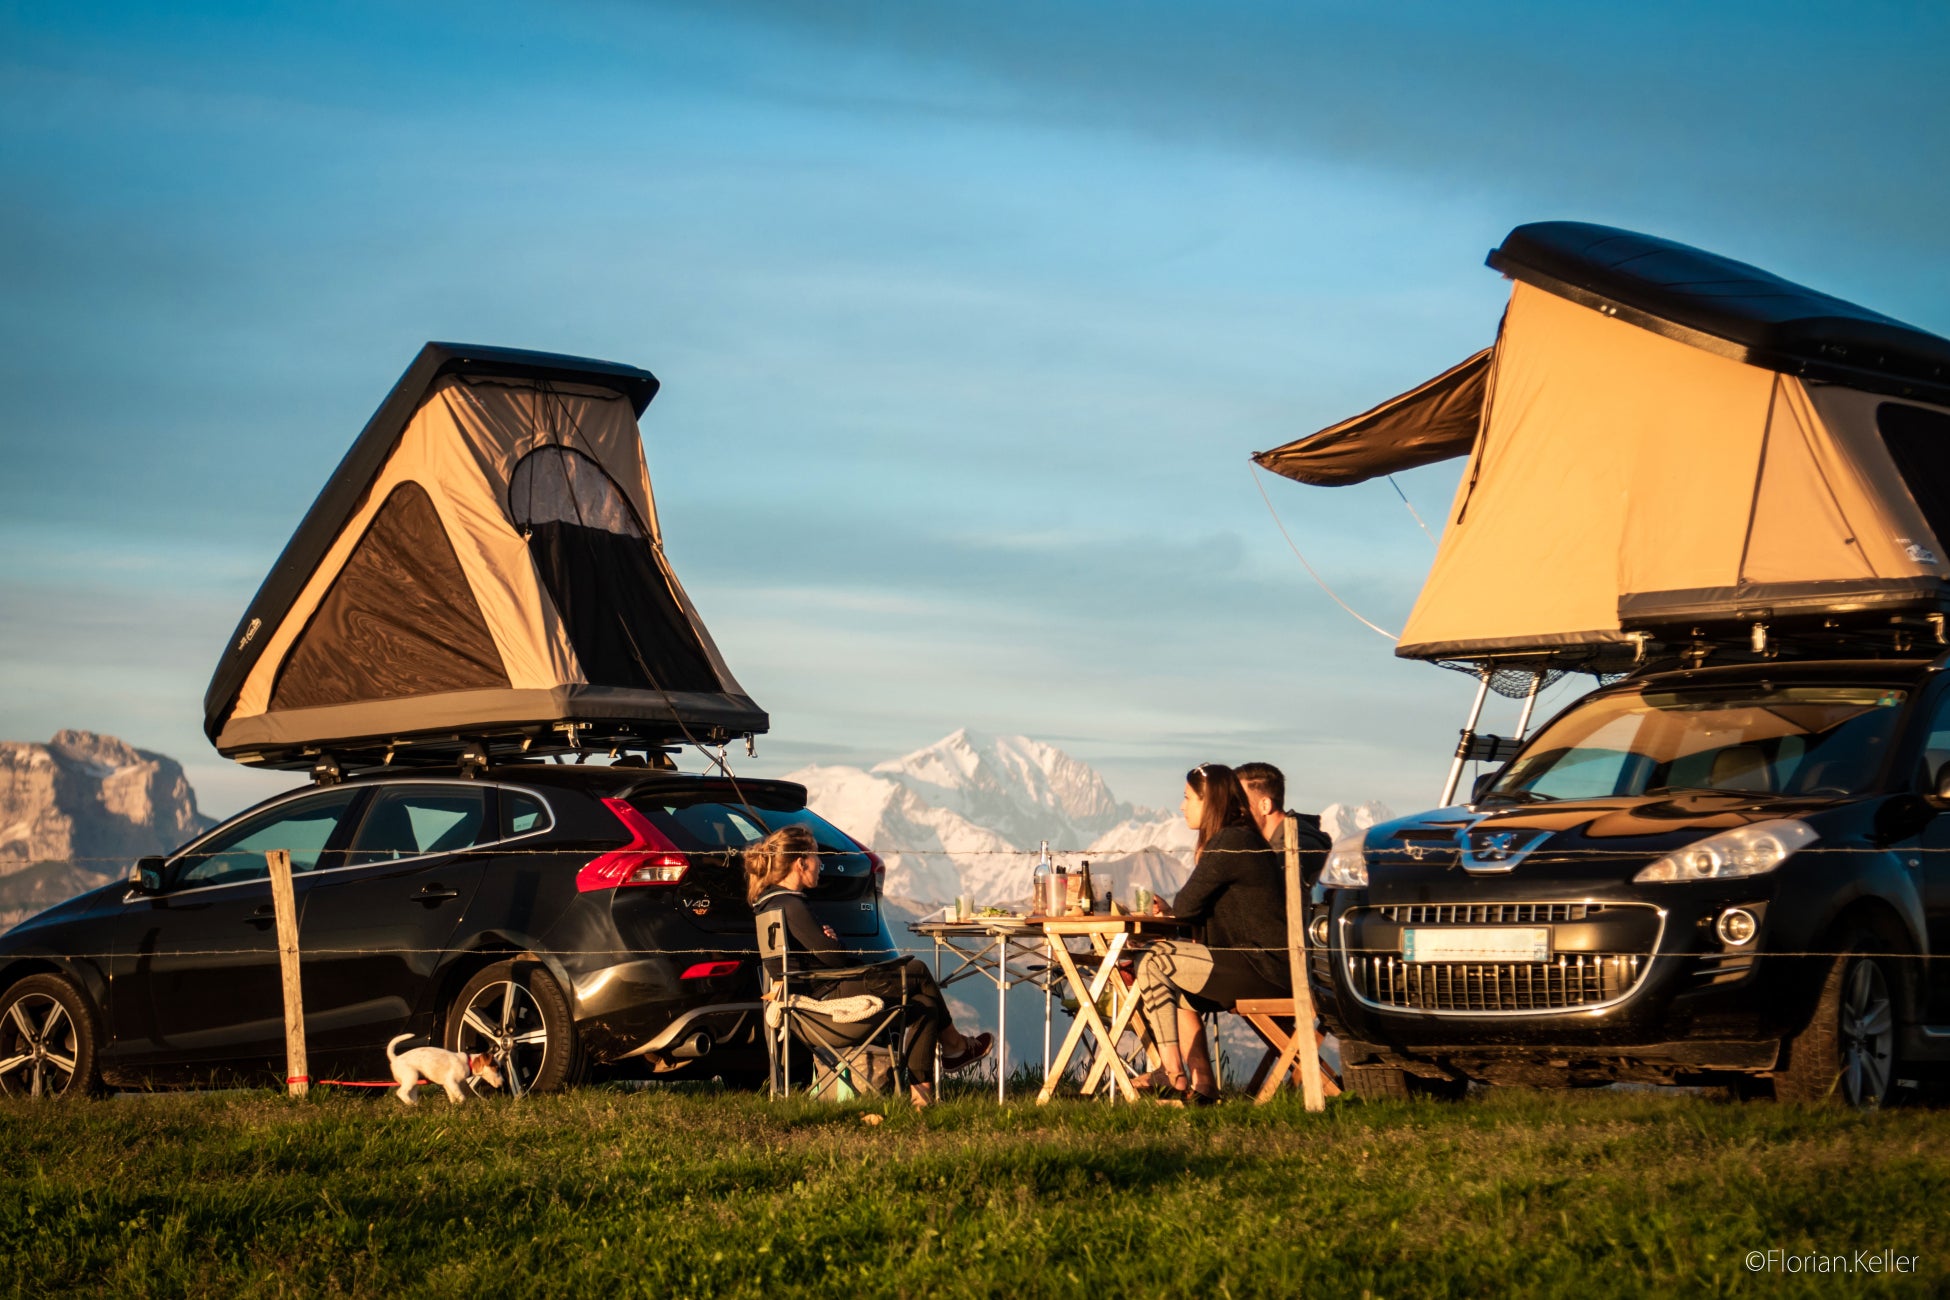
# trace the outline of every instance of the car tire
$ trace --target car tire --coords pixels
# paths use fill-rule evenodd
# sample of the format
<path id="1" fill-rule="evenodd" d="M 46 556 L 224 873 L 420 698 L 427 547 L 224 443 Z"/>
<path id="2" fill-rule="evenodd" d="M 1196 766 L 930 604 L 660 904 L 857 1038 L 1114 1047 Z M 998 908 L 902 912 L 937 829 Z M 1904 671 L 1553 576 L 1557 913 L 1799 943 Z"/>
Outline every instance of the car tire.
<path id="1" fill-rule="evenodd" d="M 448 1050 L 489 1055 L 502 1077 L 502 1091 L 515 1095 L 560 1091 L 574 1083 L 580 1071 L 581 1054 L 569 1002 L 558 983 L 538 961 L 517 959 L 495 963 L 474 974 L 453 1001 L 445 1023 L 444 1042 Z"/>
<path id="2" fill-rule="evenodd" d="M 1458 1100 L 1464 1093 L 1467 1085 L 1458 1081 L 1426 1079 L 1401 1068 L 1381 1065 L 1344 1066 L 1342 1073 L 1344 1091 L 1350 1095 L 1372 1100 L 1407 1100 L 1423 1097 L 1442 1100 Z"/>
<path id="3" fill-rule="evenodd" d="M 45 974 L 26 977 L 0 995 L 0 1096 L 50 1098 L 87 1095 L 97 1091 L 96 1050 L 99 1037 L 93 1012 L 81 991 L 65 977 Z"/>
<path id="4" fill-rule="evenodd" d="M 1774 1095 L 1780 1101 L 1842 1104 L 1858 1110 L 1874 1110 L 1889 1100 L 1896 1078 L 1901 969 L 1885 954 L 1891 945 L 1875 936 L 1857 933 L 1840 945 L 1842 952 L 1832 960 L 1808 1026 L 1786 1043 L 1786 1065 L 1774 1073 Z"/>

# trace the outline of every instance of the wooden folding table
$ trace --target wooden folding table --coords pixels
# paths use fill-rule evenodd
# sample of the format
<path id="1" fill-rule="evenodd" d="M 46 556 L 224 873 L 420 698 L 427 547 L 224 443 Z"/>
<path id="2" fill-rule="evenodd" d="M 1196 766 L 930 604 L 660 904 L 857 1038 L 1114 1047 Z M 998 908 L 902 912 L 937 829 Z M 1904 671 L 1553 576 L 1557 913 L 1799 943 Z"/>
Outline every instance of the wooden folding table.
<path id="1" fill-rule="evenodd" d="M 1139 1003 L 1135 994 L 1117 1000 L 1111 1023 L 1107 1026 L 1097 1010 L 1097 1002 L 1116 975 L 1116 966 L 1133 935 L 1172 936 L 1186 934 L 1191 924 L 1171 917 L 1105 914 L 1039 918 L 1050 955 L 1078 1003 L 1077 1014 L 1061 1046 L 1047 1068 L 1038 1103 L 1047 1103 L 1062 1080 L 1086 1030 L 1097 1037 L 1096 1055 L 1082 1087 L 1087 1096 L 1108 1072 L 1115 1093 L 1132 1102 L 1137 1099 L 1128 1067 L 1117 1054 L 1116 1043 L 1131 1026 Z M 1099 964 L 1093 979 L 1082 975 L 1066 941 L 1080 937 L 1090 940 Z"/>

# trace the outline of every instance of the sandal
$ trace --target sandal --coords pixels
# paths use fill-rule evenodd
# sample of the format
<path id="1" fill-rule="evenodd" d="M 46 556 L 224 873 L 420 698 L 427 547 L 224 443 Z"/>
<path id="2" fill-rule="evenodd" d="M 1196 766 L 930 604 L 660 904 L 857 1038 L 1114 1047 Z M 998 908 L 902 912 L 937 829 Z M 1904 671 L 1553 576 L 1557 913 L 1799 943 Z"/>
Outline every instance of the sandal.
<path id="1" fill-rule="evenodd" d="M 944 1073 L 957 1073 L 987 1056 L 994 1046 L 994 1038 L 991 1033 L 985 1032 L 975 1036 L 964 1039 L 964 1050 L 958 1055 L 951 1058 L 944 1054 L 941 1064 Z"/>

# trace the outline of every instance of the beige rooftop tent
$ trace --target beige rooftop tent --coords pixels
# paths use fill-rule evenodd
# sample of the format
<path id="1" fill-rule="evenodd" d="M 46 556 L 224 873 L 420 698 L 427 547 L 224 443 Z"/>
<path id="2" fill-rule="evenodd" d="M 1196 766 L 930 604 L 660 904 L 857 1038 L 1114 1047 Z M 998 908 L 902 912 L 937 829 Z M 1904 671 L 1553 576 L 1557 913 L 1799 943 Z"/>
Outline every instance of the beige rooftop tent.
<path id="1" fill-rule="evenodd" d="M 1396 649 L 1402 657 L 1474 662 L 1523 661 L 1603 669 L 1628 664 L 1650 645 L 1752 640 L 1755 623 L 1776 634 L 1901 636 L 1937 632 L 1950 601 L 1950 341 L 1745 265 L 1667 241 L 1579 222 L 1520 226 L 1488 260 L 1516 282 L 1494 346 L 1378 408 L 1253 459 L 1305 484 L 1337 485 L 1468 455 L 1432 568 Z"/>
<path id="2" fill-rule="evenodd" d="M 294 535 L 233 634 L 206 695 L 206 731 L 221 753 L 245 763 L 309 768 L 319 761 L 452 761 L 461 754 L 713 741 L 765 730 L 768 719 L 733 678 L 666 559 L 637 422 L 658 386 L 649 372 L 608 363 L 514 350 L 429 343 L 374 416 Z"/>

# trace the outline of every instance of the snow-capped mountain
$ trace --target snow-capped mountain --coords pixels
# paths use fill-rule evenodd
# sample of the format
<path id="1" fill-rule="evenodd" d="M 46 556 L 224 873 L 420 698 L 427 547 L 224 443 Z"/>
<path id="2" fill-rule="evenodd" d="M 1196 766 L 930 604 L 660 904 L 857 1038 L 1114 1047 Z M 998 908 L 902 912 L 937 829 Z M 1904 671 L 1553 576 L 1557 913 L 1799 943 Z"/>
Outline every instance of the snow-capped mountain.
<path id="1" fill-rule="evenodd" d="M 1323 831 L 1335 842 L 1376 825 L 1393 819 L 1395 815 L 1386 804 L 1377 800 L 1355 805 L 1336 803 L 1327 805 L 1320 814 Z"/>
<path id="2" fill-rule="evenodd" d="M 1070 868 L 1089 859 L 1093 873 L 1125 897 L 1139 883 L 1162 894 L 1174 893 L 1189 871 L 1194 835 L 1178 815 L 1118 802 L 1096 770 L 1055 747 L 1020 736 L 987 737 L 961 729 L 937 743 L 872 768 L 815 765 L 788 775 L 807 786 L 809 806 L 883 856 L 888 868 L 887 893 L 920 904 L 942 904 L 964 894 L 977 904 L 1012 904 L 1026 899 L 1038 845 L 1046 839 L 1057 858 Z"/>

